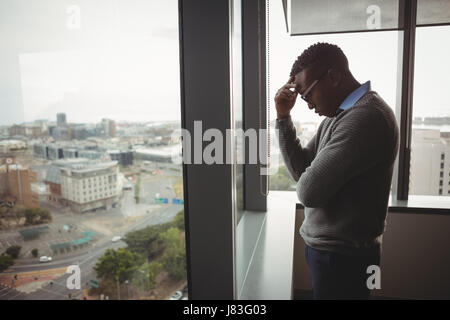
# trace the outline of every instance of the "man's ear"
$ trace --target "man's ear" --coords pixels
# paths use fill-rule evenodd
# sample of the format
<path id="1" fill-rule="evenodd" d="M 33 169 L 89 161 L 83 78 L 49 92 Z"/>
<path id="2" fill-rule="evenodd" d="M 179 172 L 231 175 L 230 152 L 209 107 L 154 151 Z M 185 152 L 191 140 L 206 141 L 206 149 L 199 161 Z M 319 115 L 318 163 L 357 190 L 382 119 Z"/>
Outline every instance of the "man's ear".
<path id="1" fill-rule="evenodd" d="M 343 76 L 342 72 L 338 71 L 340 70 L 333 69 L 329 69 L 328 71 L 328 75 L 330 80 L 331 85 L 334 87 L 338 87 L 340 84 L 342 80 Z"/>

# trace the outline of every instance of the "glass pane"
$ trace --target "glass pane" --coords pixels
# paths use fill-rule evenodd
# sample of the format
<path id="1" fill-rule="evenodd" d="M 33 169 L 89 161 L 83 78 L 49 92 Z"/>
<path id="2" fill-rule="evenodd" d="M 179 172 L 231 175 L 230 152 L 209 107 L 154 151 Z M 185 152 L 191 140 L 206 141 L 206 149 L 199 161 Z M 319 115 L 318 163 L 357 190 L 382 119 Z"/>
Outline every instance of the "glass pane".
<path id="1" fill-rule="evenodd" d="M 398 39 L 400 32 L 396 31 L 318 35 L 312 35 L 291 37 L 287 33 L 284 25 L 282 4 L 277 2 L 270 2 L 270 23 L 269 27 L 270 37 L 270 49 L 268 58 L 270 71 L 268 101 L 270 105 L 270 112 L 271 126 L 275 128 L 276 110 L 273 99 L 278 89 L 288 80 L 290 71 L 294 62 L 301 53 L 312 44 L 319 42 L 328 42 L 338 45 L 347 57 L 351 71 L 358 82 L 363 83 L 370 80 L 372 90 L 377 92 L 395 112 L 397 89 L 397 73 Z M 315 134 L 325 116 L 320 116 L 309 109 L 304 100 L 298 99 L 291 113 L 292 119 L 302 146 L 306 145 Z M 295 182 L 290 176 L 285 166 L 277 145 L 272 145 L 271 150 L 271 172 L 275 170 L 274 166 L 279 166 L 279 171 L 270 176 L 270 190 L 295 190 Z M 277 139 L 271 139 L 272 143 L 277 143 Z"/>
<path id="2" fill-rule="evenodd" d="M 448 58 L 450 54 L 450 44 L 441 40 L 450 38 L 450 27 L 424 27 L 416 30 L 416 42 L 414 82 L 413 119 L 412 129 L 409 195 L 425 195 L 450 196 L 450 151 L 449 147 L 450 131 L 450 94 L 448 90 L 448 76 L 450 69 Z"/>
<path id="3" fill-rule="evenodd" d="M 311 0 L 289 0 L 287 6 L 289 30 L 292 35 L 298 35 L 312 33 L 324 33 L 350 31 L 362 31 L 403 28 L 399 23 L 399 0 L 340 0 L 342 1 L 330 0 L 317 1 Z"/>
<path id="4" fill-rule="evenodd" d="M 14 287 L 2 292 L 2 299 L 180 299 L 187 297 L 182 167 L 175 160 L 181 151 L 180 127 L 178 1 L 172 0 L 166 2 L 142 0 L 56 1 L 39 0 L 33 1 L 0 0 L 0 137 L 0 252 L 9 252 L 2 257 L 0 283 Z"/>
<path id="5" fill-rule="evenodd" d="M 450 23 L 450 0 L 417 0 L 417 18 L 416 25 L 427 24 Z"/>

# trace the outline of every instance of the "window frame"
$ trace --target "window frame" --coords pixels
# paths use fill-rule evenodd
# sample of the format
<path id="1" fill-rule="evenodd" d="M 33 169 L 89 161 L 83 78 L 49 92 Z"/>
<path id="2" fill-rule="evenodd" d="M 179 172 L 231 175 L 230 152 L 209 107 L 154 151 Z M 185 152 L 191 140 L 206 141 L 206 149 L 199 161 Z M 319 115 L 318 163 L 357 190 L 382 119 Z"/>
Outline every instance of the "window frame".
<path id="1" fill-rule="evenodd" d="M 450 25 L 450 23 L 417 24 L 417 0 L 399 0 L 399 27 L 391 30 L 396 30 L 400 32 L 398 44 L 397 102 L 395 108 L 397 123 L 398 123 L 400 136 L 398 156 L 395 161 L 392 182 L 392 197 L 399 203 L 403 203 L 406 207 L 409 198 L 419 202 L 420 196 L 409 195 L 410 168 L 411 152 L 412 128 L 413 102 L 413 96 L 416 36 L 416 29 L 423 27 L 436 27 Z M 306 33 L 299 36 L 313 34 L 331 34 L 372 32 L 388 31 L 392 29 L 383 29 L 381 30 L 361 30 L 330 32 Z M 287 21 L 287 14 L 288 0 L 280 0 L 284 9 L 286 21 Z M 429 201 L 424 204 L 424 208 L 429 208 Z M 443 196 L 433 196 L 440 199 Z M 436 209 L 440 208 L 437 203 Z M 287 32 L 289 32 L 287 23 Z"/>

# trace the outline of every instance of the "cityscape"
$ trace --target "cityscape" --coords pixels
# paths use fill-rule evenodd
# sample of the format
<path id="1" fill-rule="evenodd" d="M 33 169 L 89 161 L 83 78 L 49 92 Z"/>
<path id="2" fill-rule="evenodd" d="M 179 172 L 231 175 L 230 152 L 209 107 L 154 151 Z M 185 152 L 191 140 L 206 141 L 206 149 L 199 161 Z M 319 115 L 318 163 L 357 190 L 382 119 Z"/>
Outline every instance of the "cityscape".
<path id="1" fill-rule="evenodd" d="M 96 124 L 70 123 L 65 113 L 57 113 L 55 121 L 43 120 L 0 127 L 0 268 L 0 299 L 187 299 L 187 289 L 185 260 L 182 167 L 172 161 L 173 153 L 181 155 L 181 139 L 174 139 L 173 132 L 179 129 L 179 121 L 153 122 L 119 122 L 105 118 Z M 450 194 L 450 117 L 417 117 L 413 119 L 410 186 L 409 195 L 425 195 L 444 196 Z M 135 253 L 136 265 L 130 265 L 125 276 L 107 277 L 115 271 L 101 272 L 102 261 L 111 257 L 113 252 L 132 260 Z M 269 177 L 270 190 L 295 191 L 295 184 L 280 158 L 275 164 L 279 165 L 277 173 Z M 301 145 L 306 145 L 317 130 L 319 123 L 294 121 Z M 169 266 L 167 249 L 162 239 L 178 243 L 177 256 L 184 255 L 180 265 Z M 79 266 L 81 277 L 79 289 L 69 289 L 66 283 L 71 274 L 66 272 L 69 265 Z M 276 143 L 271 146 L 271 157 L 281 157 Z M 154 251 L 147 252 L 150 243 Z"/>
<path id="2" fill-rule="evenodd" d="M 409 187 L 409 195 L 430 196 L 450 196 L 450 116 L 446 117 L 414 117 L 412 125 L 411 155 Z M 273 145 L 271 151 L 273 157 L 280 157 L 279 161 L 280 167 L 277 173 L 271 176 L 269 183 L 271 189 L 276 190 L 284 190 L 295 191 L 295 182 L 290 176 L 284 164 L 278 149 L 277 145 Z M 319 123 L 311 122 L 301 122 L 294 119 L 292 120 L 297 131 L 297 135 L 302 146 L 305 146 L 312 138 L 317 130 Z"/>
<path id="3" fill-rule="evenodd" d="M 31 122 L 0 127 L 0 272 L 0 299 L 172 299 L 187 299 L 184 233 L 183 189 L 181 165 L 172 163 L 171 159 L 173 152 L 181 152 L 181 140 L 170 137 L 179 126 L 177 121 L 134 123 L 103 119 L 98 124 L 70 123 L 65 113 L 57 113 L 55 121 L 39 120 Z M 66 283 L 70 275 L 66 267 L 73 265 L 80 267 L 79 288 L 69 289 Z M 119 269 L 121 259 L 128 260 L 125 270 L 102 270 L 108 263 L 110 258 Z"/>

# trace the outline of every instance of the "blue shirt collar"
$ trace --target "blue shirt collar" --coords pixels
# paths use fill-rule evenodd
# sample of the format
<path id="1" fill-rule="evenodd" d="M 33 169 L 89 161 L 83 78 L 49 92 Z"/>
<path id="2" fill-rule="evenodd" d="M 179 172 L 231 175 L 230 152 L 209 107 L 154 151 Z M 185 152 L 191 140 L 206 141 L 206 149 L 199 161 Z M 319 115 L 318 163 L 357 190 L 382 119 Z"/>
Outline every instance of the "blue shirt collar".
<path id="1" fill-rule="evenodd" d="M 346 110 L 350 108 L 363 96 L 368 92 L 371 90 L 371 85 L 370 81 L 367 81 L 348 95 L 344 101 L 341 104 L 338 109 L 336 113 L 337 114 L 344 110 Z"/>

